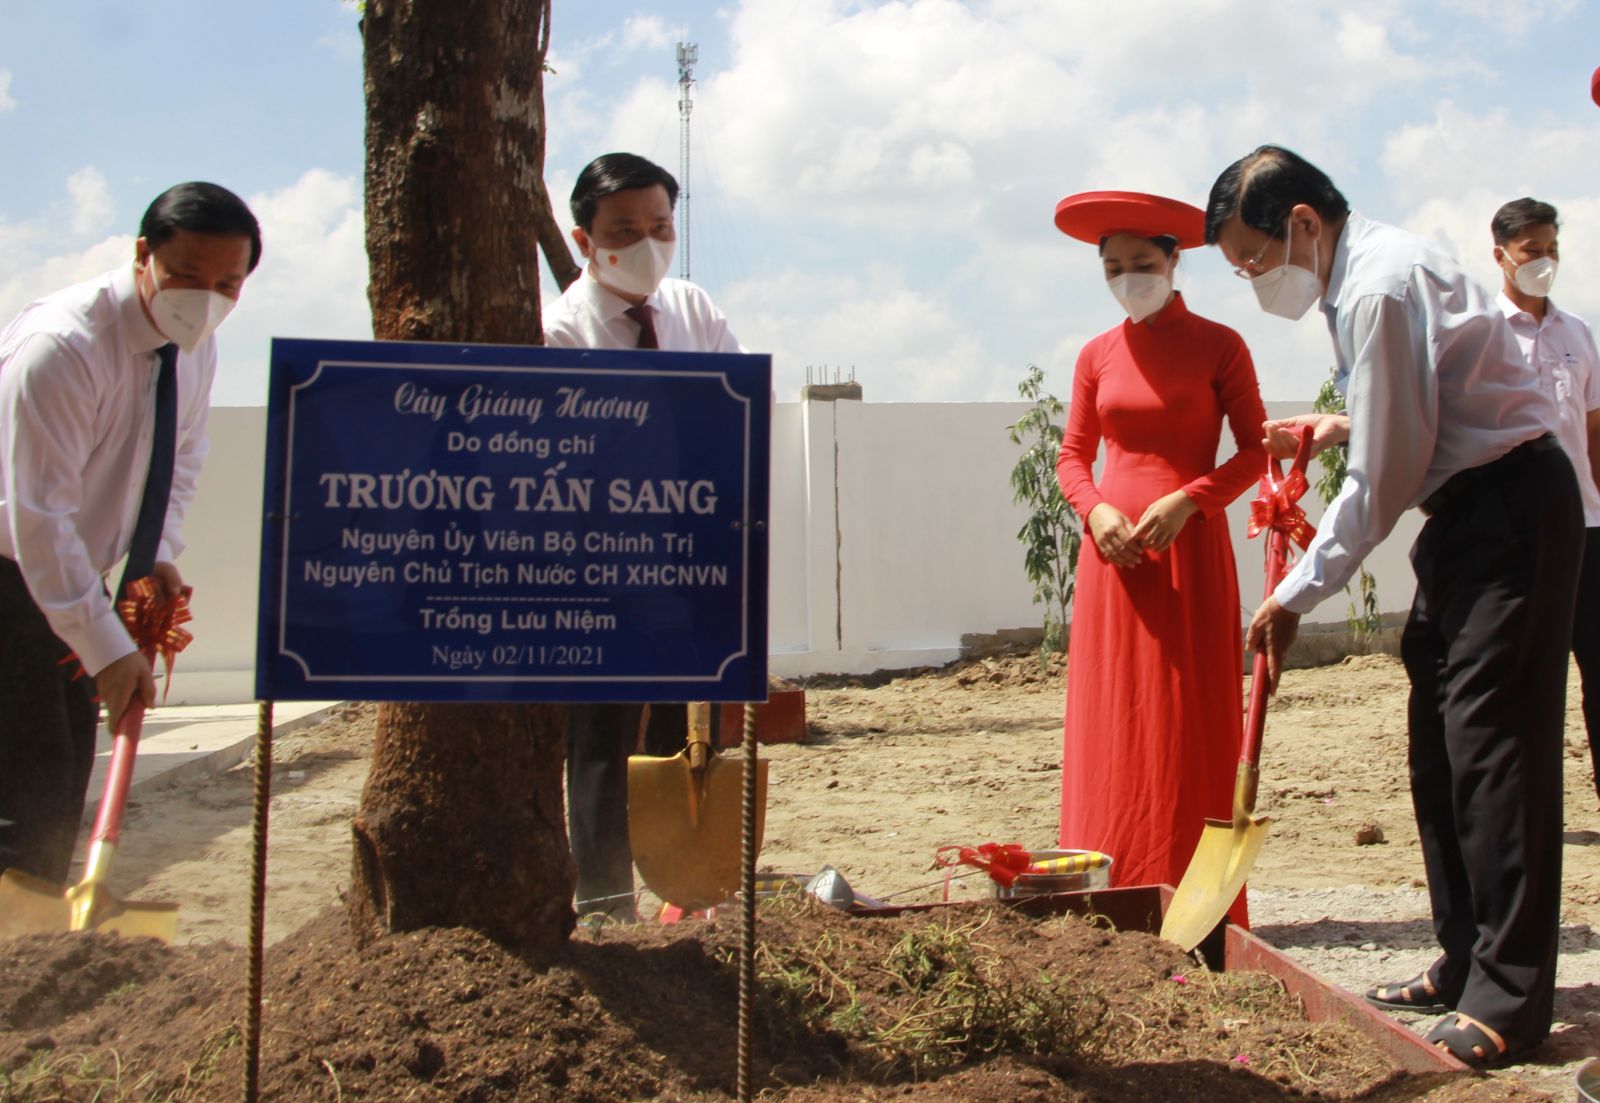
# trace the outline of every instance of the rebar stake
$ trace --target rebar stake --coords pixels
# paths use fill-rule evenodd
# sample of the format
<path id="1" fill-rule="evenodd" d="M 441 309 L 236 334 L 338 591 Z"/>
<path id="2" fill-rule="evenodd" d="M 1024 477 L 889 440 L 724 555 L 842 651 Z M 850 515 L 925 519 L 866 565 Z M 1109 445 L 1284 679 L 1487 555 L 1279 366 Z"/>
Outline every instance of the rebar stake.
<path id="1" fill-rule="evenodd" d="M 755 703 L 746 702 L 743 707 L 744 776 L 743 781 L 741 897 L 741 930 L 737 1059 L 737 1097 L 740 1103 L 752 1103 L 753 1031 L 754 1027 L 756 899 L 755 881 L 758 766 Z"/>
<path id="2" fill-rule="evenodd" d="M 262 978 L 268 820 L 271 780 L 273 702 L 262 700 L 259 704 L 258 723 L 254 759 L 253 834 L 250 909 L 250 925 L 248 936 L 246 1048 L 244 1075 L 244 1103 L 254 1103 L 258 1100 L 262 996 Z"/>

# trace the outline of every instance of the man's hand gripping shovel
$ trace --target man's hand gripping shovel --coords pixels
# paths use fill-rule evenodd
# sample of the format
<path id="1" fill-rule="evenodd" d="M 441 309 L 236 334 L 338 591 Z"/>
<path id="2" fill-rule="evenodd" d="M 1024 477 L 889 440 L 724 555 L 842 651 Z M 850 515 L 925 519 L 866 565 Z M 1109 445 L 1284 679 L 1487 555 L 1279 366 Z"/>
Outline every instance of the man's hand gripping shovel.
<path id="1" fill-rule="evenodd" d="M 116 727 L 105 787 L 91 835 L 83 881 L 65 888 L 14 869 L 0 874 L 0 939 L 28 934 L 91 930 L 131 937 L 153 937 L 170 944 L 176 931 L 177 903 L 124 901 L 105 886 L 119 839 L 145 711 L 144 701 L 135 694 Z M 146 658 L 154 665 L 156 654 L 165 656 L 169 680 L 173 656 L 190 641 L 190 634 L 180 626 L 189 619 L 186 593 L 159 602 L 151 578 L 133 583 L 119 609 Z"/>
<path id="2" fill-rule="evenodd" d="M 1190 863 L 1165 914 L 1160 936 L 1188 951 L 1200 943 L 1224 917 L 1244 885 L 1264 843 L 1270 819 L 1255 814 L 1260 757 L 1269 685 L 1266 652 L 1260 649 L 1253 658 L 1250 696 L 1235 784 L 1232 821 L 1207 819 Z M 1262 493 L 1253 505 L 1251 536 L 1267 530 L 1265 594 L 1270 597 L 1285 573 L 1291 535 L 1304 546 L 1313 532 L 1297 502 L 1307 487 L 1305 471 L 1312 445 L 1312 430 L 1305 427 L 1289 475 L 1284 478 L 1279 460 L 1269 460 L 1269 471 L 1262 481 Z"/>

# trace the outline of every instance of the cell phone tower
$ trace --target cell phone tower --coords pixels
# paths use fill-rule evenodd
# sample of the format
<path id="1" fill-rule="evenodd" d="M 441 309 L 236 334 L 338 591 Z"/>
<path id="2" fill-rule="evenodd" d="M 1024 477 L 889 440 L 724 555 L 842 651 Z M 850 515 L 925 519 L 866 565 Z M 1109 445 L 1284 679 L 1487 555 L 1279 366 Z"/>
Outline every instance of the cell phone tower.
<path id="1" fill-rule="evenodd" d="M 680 278 L 690 278 L 691 251 L 690 214 L 690 133 L 692 104 L 693 68 L 698 58 L 698 44 L 679 42 L 676 49 L 679 72 L 680 158 L 678 209 L 678 248 L 680 260 Z"/>

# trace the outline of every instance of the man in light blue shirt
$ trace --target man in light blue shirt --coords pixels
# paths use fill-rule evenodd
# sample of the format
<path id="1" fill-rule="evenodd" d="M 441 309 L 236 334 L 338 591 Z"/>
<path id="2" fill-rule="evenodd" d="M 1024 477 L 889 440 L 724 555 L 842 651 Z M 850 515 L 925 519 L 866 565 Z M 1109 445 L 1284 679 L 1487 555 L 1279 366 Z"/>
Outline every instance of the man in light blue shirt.
<path id="1" fill-rule="evenodd" d="M 1341 588 L 1406 509 L 1419 505 L 1429 517 L 1411 552 L 1418 584 L 1401 647 L 1412 689 L 1408 711 L 1411 785 L 1441 957 L 1415 979 L 1374 987 L 1366 998 L 1388 1008 L 1454 1010 L 1435 1025 L 1427 1039 L 1477 1068 L 1508 1061 L 1546 1038 L 1552 1017 L 1559 914 L 1565 676 L 1584 523 L 1573 469 L 1555 437 L 1557 405 L 1538 383 L 1504 316 L 1454 260 L 1423 238 L 1355 214 L 1326 175 L 1287 149 L 1264 145 L 1225 170 L 1211 190 L 1205 234 L 1252 287 L 1264 311 L 1295 320 L 1320 302 L 1332 338 L 1347 412 L 1266 423 L 1269 448 L 1288 451 L 1301 425 L 1312 425 L 1319 447 L 1348 440 L 1348 475 L 1306 554 L 1254 615 L 1246 642 L 1267 652 L 1274 684 L 1301 615 Z"/>

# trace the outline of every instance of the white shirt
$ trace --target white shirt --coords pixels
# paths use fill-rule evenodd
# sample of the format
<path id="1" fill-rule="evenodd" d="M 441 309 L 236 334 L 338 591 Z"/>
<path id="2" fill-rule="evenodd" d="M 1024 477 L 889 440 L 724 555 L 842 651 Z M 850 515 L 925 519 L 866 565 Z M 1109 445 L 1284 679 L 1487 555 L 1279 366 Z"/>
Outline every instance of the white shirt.
<path id="1" fill-rule="evenodd" d="M 167 343 L 143 313 L 131 264 L 31 303 L 0 335 L 0 554 L 16 561 L 32 596 L 56 634 L 72 647 L 92 675 L 135 648 L 104 589 L 104 577 L 128 551 L 150 461 L 159 347 Z M 178 531 L 193 494 L 207 445 L 205 429 L 216 362 L 216 340 L 210 336 L 192 353 L 180 353 L 177 360 L 178 414 L 173 480 L 158 559 L 171 562 L 184 548 Z"/>
<path id="2" fill-rule="evenodd" d="M 1404 510 L 1421 502 L 1456 473 L 1491 462 L 1522 443 L 1557 428 L 1555 401 L 1540 388 L 1504 316 L 1454 259 L 1423 238 L 1351 212 L 1341 233 L 1322 304 L 1336 352 L 1335 385 L 1346 397 L 1351 428 L 1346 480 L 1323 517 L 1313 544 L 1273 593 L 1288 611 L 1304 613 L 1345 586 L 1367 554 L 1389 533 Z"/>
<path id="3" fill-rule="evenodd" d="M 1496 303 L 1508 320 L 1523 353 L 1538 375 L 1539 385 L 1556 401 L 1561 422 L 1556 434 L 1574 467 L 1583 503 L 1586 527 L 1600 527 L 1600 489 L 1596 485 L 1590 464 L 1587 413 L 1600 408 L 1600 360 L 1590 328 L 1583 320 L 1558 308 L 1547 298 L 1543 320 L 1517 306 L 1502 290 Z"/>
<path id="4" fill-rule="evenodd" d="M 579 348 L 636 348 L 640 326 L 623 314 L 632 304 L 599 284 L 586 265 L 584 272 L 546 312 L 543 320 L 545 345 L 556 347 Z M 659 349 L 672 351 L 738 353 L 743 351 L 724 317 L 704 290 L 691 282 L 667 277 L 645 303 L 655 309 L 654 321 Z"/>

